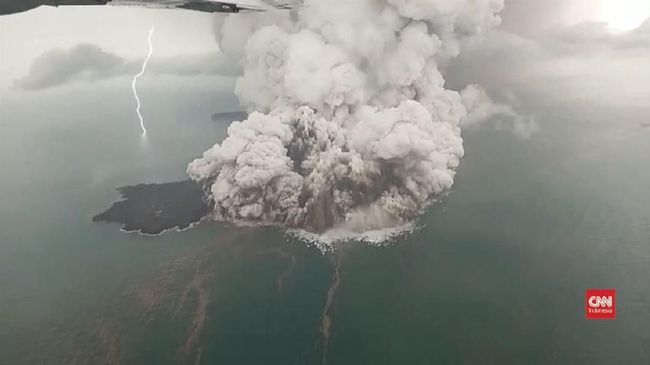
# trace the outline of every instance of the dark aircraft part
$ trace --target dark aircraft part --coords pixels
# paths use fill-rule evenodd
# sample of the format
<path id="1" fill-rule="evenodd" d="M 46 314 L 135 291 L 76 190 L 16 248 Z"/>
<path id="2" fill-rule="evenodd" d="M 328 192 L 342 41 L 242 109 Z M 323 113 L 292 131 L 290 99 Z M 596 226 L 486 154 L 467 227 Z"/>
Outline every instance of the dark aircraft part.
<path id="1" fill-rule="evenodd" d="M 42 2 L 37 0 L 26 0 L 22 1 L 8 0 L 0 0 L 0 15 L 10 14 L 27 11 L 42 5 Z"/>
<path id="2" fill-rule="evenodd" d="M 42 1 L 43 5 L 55 6 L 66 5 L 64 6 L 71 5 L 105 5 L 112 0 L 46 0 Z"/>
<path id="3" fill-rule="evenodd" d="M 21 0 L 23 1 L 15 0 L 0 0 L 0 15 L 10 14 L 22 12 L 44 5 L 50 6 L 69 5 L 105 5 L 112 0 Z"/>
<path id="4" fill-rule="evenodd" d="M 211 12 L 234 13 L 238 13 L 241 9 L 235 4 L 216 2 L 217 3 L 194 2 L 190 2 L 179 6 L 178 7 L 183 9 L 200 11 L 205 12 Z"/>
<path id="5" fill-rule="evenodd" d="M 178 8 L 196 11 L 214 13 L 238 13 L 241 11 L 266 11 L 274 8 L 279 9 L 292 9 L 289 3 L 272 6 L 261 1 L 256 5 L 241 5 L 236 3 L 225 1 L 188 0 L 184 1 L 145 0 L 137 1 L 91 0 L 0 0 L 0 15 L 10 14 L 22 12 L 38 7 L 42 5 L 51 6 L 100 5 L 105 5 L 110 3 L 117 6 L 122 5 L 129 6 L 127 5 L 156 8 Z M 294 3 L 298 3 L 302 0 L 293 0 Z"/>

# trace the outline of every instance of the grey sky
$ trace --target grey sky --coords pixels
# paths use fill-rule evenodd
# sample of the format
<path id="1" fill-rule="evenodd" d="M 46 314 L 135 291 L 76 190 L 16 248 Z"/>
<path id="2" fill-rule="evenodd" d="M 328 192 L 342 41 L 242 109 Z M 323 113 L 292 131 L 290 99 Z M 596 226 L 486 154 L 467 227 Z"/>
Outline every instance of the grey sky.
<path id="1" fill-rule="evenodd" d="M 187 11 L 105 7 L 70 7 L 62 8 L 42 7 L 28 12 L 6 16 L 0 16 L 0 53 L 2 57 L 0 64 L 0 93 L 10 87 L 15 79 L 26 76 L 33 61 L 47 51 L 56 48 L 69 49 L 80 44 L 92 44 L 108 52 L 130 60 L 144 57 L 147 51 L 146 36 L 151 25 L 156 25 L 156 32 L 154 36 L 155 50 L 154 57 L 170 57 L 188 54 L 203 54 L 216 52 L 219 48 L 214 40 L 213 29 L 214 15 Z"/>
<path id="2" fill-rule="evenodd" d="M 650 97 L 650 20 L 631 32 L 611 34 L 603 23 L 587 23 L 555 29 L 535 36 L 525 36 L 503 31 L 492 31 L 482 43 L 467 50 L 453 63 L 448 71 L 448 80 L 452 87 L 461 87 L 466 84 L 477 83 L 494 92 L 507 92 L 550 100 L 557 99 L 564 102 L 580 100 L 591 103 L 605 103 L 635 106 L 645 106 Z"/>
<path id="3" fill-rule="evenodd" d="M 605 24 L 582 22 L 618 19 L 634 10 L 645 1 L 621 0 L 506 0 L 502 26 L 488 35 L 486 41 L 472 49 L 451 65 L 447 77 L 452 87 L 478 82 L 496 94 L 513 95 L 535 91 L 553 96 L 555 89 L 572 90 L 574 94 L 597 98 L 613 95 L 628 100 L 640 100 L 649 94 L 650 74 L 647 67 L 650 47 L 648 25 L 630 33 L 612 33 Z M 151 72 L 177 74 L 214 73 L 219 66 L 214 28 L 218 15 L 186 11 L 104 7 L 57 8 L 43 7 L 24 13 L 0 17 L 0 94 L 22 92 L 12 87 L 17 80 L 25 88 L 39 88 L 58 85 L 71 81 L 84 81 L 121 76 L 132 72 L 135 64 L 146 54 L 146 35 L 151 24 L 157 26 L 154 38 L 155 49 Z M 611 13 L 613 3 L 621 4 L 617 14 Z M 212 54 L 216 60 L 211 63 Z"/>
<path id="4" fill-rule="evenodd" d="M 68 49 L 52 49 L 37 57 L 31 65 L 29 71 L 26 75 L 15 80 L 14 84 L 17 88 L 25 90 L 36 90 L 54 87 L 76 82 L 91 82 L 128 75 L 132 75 L 140 71 L 141 60 L 128 60 L 92 44 L 80 44 Z M 229 62 L 218 52 L 201 54 L 189 54 L 180 56 L 164 57 L 158 57 L 152 61 L 147 69 L 148 74 L 164 74 L 182 76 L 207 75 L 235 76 L 239 72 L 238 66 L 233 62 Z"/>
<path id="5" fill-rule="evenodd" d="M 568 24 L 576 23 L 591 20 L 596 20 L 598 17 L 598 7 L 601 0 L 547 0 L 543 1 L 535 0 L 506 0 L 506 7 L 502 13 L 503 22 L 501 27 L 505 30 L 512 31 L 519 33 L 527 33 L 538 32 L 546 29 Z"/>

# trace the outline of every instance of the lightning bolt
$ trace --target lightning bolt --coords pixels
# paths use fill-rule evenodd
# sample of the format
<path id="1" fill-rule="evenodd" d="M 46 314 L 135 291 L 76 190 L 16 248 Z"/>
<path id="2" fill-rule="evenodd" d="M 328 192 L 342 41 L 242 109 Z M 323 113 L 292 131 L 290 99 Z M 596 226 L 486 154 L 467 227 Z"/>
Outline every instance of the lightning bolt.
<path id="1" fill-rule="evenodd" d="M 132 81 L 132 88 L 135 99 L 137 103 L 136 111 L 139 118 L 141 128 L 143 137 L 147 135 L 147 131 L 144 124 L 144 120 L 141 111 L 141 104 L 140 99 L 138 95 L 137 88 L 137 81 L 145 72 L 153 53 L 152 37 L 154 33 L 154 26 L 152 26 L 149 32 L 148 39 L 149 51 L 147 56 L 143 63 L 141 70 L 138 74 L 135 75 Z"/>

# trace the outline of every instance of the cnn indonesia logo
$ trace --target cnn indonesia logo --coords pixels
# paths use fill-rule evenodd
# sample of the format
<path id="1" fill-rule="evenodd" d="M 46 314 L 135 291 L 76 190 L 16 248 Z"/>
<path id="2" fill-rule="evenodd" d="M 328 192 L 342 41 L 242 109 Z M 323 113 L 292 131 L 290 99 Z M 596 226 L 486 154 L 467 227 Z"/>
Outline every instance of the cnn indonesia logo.
<path id="1" fill-rule="evenodd" d="M 614 319 L 616 314 L 616 300 L 615 289 L 587 289 L 585 295 L 585 311 L 587 319 Z"/>

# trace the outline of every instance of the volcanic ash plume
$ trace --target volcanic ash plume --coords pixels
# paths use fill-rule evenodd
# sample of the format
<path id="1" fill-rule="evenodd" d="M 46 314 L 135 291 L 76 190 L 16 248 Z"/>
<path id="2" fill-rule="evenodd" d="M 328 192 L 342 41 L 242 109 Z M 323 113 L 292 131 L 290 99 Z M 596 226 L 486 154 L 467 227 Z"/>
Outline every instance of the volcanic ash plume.
<path id="1" fill-rule="evenodd" d="M 205 187 L 214 204 L 217 219 L 282 225 L 318 233 L 334 228 L 357 232 L 400 226 L 410 221 L 436 196 L 451 188 L 457 167 L 464 154 L 459 123 L 467 114 L 459 93 L 445 88 L 439 66 L 458 54 L 463 43 L 478 36 L 499 23 L 498 13 L 503 7 L 503 0 L 306 0 L 294 22 L 272 13 L 260 21 L 259 16 L 234 15 L 224 20 L 220 36 L 222 49 L 232 57 L 241 56 L 243 74 L 237 81 L 236 94 L 252 112 L 247 119 L 229 126 L 227 138 L 207 151 L 187 167 L 189 175 Z"/>

